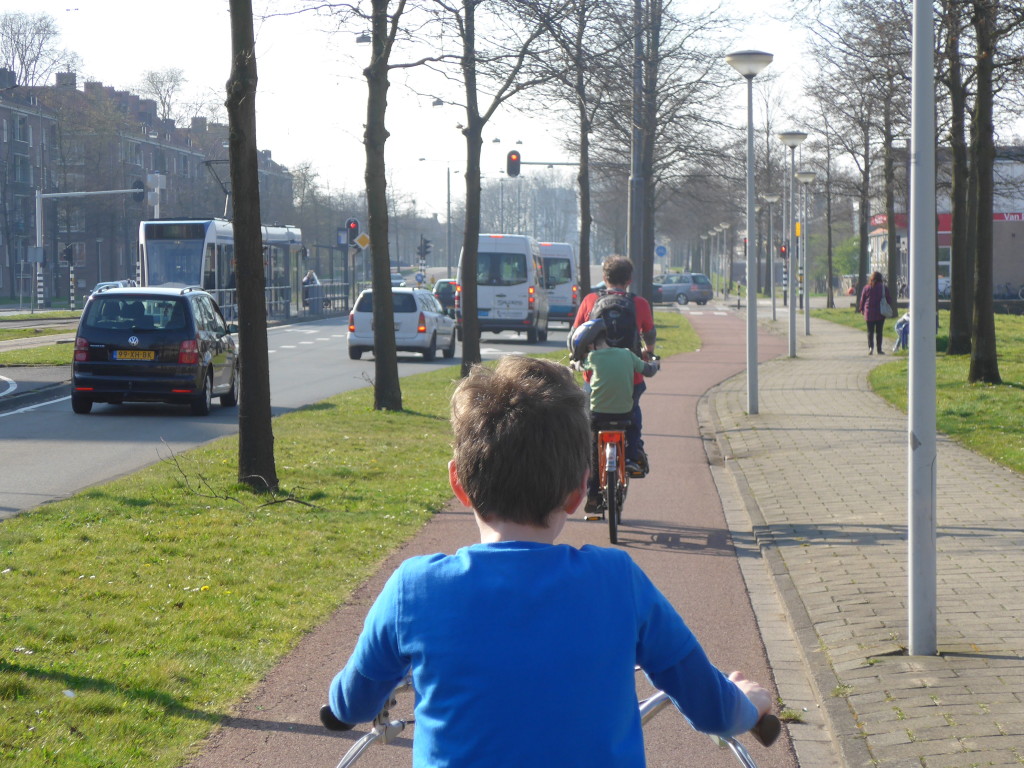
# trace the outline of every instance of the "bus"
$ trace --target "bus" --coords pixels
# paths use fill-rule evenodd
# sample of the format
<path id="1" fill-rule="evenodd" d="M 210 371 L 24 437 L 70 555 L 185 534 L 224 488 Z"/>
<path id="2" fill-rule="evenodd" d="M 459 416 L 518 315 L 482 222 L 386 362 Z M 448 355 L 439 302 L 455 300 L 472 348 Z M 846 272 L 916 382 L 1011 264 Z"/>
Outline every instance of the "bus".
<path id="1" fill-rule="evenodd" d="M 138 282 L 144 286 L 197 286 L 213 295 L 226 319 L 237 319 L 237 294 L 235 280 L 235 254 L 232 222 L 224 219 L 162 219 L 140 222 L 138 265 Z M 270 317 L 290 317 L 294 310 L 293 297 L 301 299 L 301 275 L 305 253 L 300 230 L 293 226 L 263 226 L 262 233 L 267 311 Z"/>

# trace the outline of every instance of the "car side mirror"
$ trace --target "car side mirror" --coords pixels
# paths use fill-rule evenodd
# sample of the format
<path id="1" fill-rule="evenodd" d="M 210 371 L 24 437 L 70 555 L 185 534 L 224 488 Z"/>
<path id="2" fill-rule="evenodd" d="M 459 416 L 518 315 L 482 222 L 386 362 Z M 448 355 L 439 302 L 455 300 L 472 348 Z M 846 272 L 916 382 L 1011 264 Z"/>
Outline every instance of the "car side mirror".
<path id="1" fill-rule="evenodd" d="M 238 327 L 237 323 L 227 323 L 227 332 L 230 334 L 238 334 Z"/>

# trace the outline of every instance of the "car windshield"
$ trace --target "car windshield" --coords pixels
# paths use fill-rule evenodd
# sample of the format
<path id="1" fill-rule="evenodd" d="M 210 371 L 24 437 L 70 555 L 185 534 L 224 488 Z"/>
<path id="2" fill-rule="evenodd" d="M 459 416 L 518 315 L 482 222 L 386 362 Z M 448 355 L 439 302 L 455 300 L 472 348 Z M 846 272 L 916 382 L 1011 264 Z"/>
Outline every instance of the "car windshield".
<path id="1" fill-rule="evenodd" d="M 505 286 L 525 283 L 527 279 L 527 265 L 525 253 L 504 253 L 486 252 L 478 254 L 477 273 L 478 286 Z"/>
<path id="2" fill-rule="evenodd" d="M 88 304 L 82 318 L 82 327 L 88 329 L 121 330 L 152 330 L 159 331 L 185 329 L 187 320 L 184 304 L 182 300 L 173 297 L 101 296 L 94 297 Z"/>
<path id="3" fill-rule="evenodd" d="M 393 292 L 393 300 L 394 312 L 399 313 L 409 313 L 417 311 L 416 301 L 412 293 L 404 292 Z M 359 299 L 356 306 L 356 311 L 363 313 L 372 313 L 373 307 L 372 293 L 364 293 Z"/>

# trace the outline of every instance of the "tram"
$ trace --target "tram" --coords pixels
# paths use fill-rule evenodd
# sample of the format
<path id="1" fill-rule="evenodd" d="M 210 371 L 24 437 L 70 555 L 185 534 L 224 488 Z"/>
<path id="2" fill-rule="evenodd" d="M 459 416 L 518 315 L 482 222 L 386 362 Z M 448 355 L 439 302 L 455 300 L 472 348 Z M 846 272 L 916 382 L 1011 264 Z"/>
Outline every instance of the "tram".
<path id="1" fill-rule="evenodd" d="M 224 219 L 189 219 L 161 220 L 140 221 L 138 265 L 138 281 L 145 286 L 198 286 L 212 294 L 226 318 L 237 318 L 237 296 L 235 280 L 235 254 L 232 222 Z M 268 316 L 287 317 L 293 313 L 292 296 L 301 297 L 299 273 L 304 253 L 301 231 L 293 226 L 263 226 L 262 234 Z"/>

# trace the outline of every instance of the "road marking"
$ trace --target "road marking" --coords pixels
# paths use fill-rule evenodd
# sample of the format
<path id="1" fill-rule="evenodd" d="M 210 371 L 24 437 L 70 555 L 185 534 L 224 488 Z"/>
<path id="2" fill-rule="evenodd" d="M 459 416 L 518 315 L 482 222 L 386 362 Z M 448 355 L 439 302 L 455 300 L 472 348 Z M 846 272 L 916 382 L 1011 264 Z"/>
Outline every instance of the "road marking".
<path id="1" fill-rule="evenodd" d="M 6 390 L 0 393 L 0 397 L 2 397 L 12 393 L 17 389 L 17 383 L 13 380 L 3 376 L 0 376 L 0 382 L 6 382 L 7 386 Z"/>
<path id="2" fill-rule="evenodd" d="M 69 395 L 64 397 L 55 399 L 28 406 L 26 406 L 20 409 L 0 413 L 0 418 L 2 418 L 28 412 L 41 407 L 47 405 L 63 402 L 71 399 Z"/>
<path id="3" fill-rule="evenodd" d="M 281 345 L 280 349 L 296 349 L 298 345 Z"/>
<path id="4" fill-rule="evenodd" d="M 311 345 L 315 344 L 315 341 L 302 341 L 301 340 L 300 345 Z"/>

